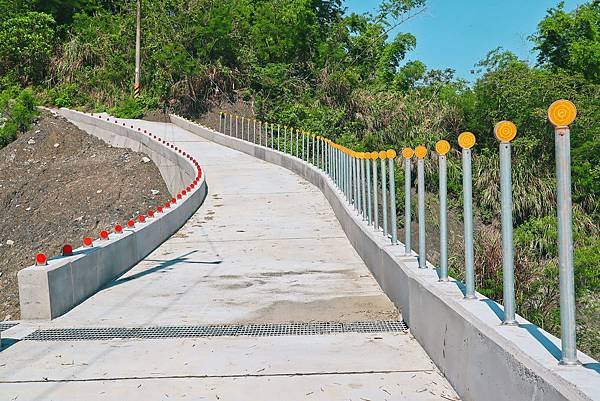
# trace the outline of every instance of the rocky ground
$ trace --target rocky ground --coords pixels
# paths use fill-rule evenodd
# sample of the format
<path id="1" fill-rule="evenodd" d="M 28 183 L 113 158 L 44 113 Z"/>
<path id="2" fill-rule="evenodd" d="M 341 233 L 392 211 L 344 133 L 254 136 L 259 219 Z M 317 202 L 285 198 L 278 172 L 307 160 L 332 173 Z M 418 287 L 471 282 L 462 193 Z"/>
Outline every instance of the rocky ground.
<path id="1" fill-rule="evenodd" d="M 84 236 L 98 237 L 99 231 L 112 228 L 116 223 L 124 224 L 126 220 L 140 213 L 144 214 L 170 196 L 157 168 L 144 154 L 111 147 L 100 140 L 80 130 L 63 118 L 48 112 L 42 112 L 32 128 L 0 151 L 0 320 L 19 319 L 17 271 L 34 263 L 35 253 L 42 252 L 51 257 L 59 254 L 63 244 L 72 244 L 74 248 L 79 247 Z"/>

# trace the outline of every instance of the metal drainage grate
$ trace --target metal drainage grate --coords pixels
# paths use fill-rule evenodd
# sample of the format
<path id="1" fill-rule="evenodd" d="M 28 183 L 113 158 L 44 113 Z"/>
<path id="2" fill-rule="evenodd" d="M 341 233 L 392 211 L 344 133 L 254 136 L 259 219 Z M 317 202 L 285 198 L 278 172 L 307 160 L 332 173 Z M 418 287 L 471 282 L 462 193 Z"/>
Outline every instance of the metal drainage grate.
<path id="1" fill-rule="evenodd" d="M 305 335 L 320 335 L 344 333 L 361 333 L 402 332 L 409 329 L 403 321 L 369 321 L 367 322 L 353 322 L 347 323 L 333 322 L 263 324 L 225 325 L 181 326 L 173 326 L 130 328 L 67 328 L 38 330 L 27 336 L 23 340 L 36 341 L 84 341 L 122 339 L 152 339 L 213 337 L 226 336 L 249 336 L 253 337 L 272 336 Z"/>
<path id="2" fill-rule="evenodd" d="M 10 323 L 6 322 L 1 322 L 0 325 L 0 332 L 4 331 L 8 329 L 17 325 L 19 323 L 15 323 L 11 322 Z"/>

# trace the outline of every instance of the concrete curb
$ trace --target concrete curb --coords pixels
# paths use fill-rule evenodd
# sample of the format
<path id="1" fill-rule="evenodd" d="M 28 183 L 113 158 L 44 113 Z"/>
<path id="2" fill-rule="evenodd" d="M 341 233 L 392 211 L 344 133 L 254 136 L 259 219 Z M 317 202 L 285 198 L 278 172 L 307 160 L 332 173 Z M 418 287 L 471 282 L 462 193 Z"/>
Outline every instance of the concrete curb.
<path id="1" fill-rule="evenodd" d="M 455 281 L 440 283 L 434 269 L 419 269 L 415 256 L 404 256 L 404 246 L 391 246 L 382 235 L 368 226 L 346 202 L 331 180 L 320 170 L 293 156 L 222 134 L 175 115 L 171 115 L 171 123 L 214 142 L 291 170 L 319 188 L 328 200 L 349 240 L 372 272 L 382 289 L 400 310 L 412 333 L 456 390 L 463 400 L 600 400 L 600 364 L 585 354 L 579 352 L 579 359 L 585 366 L 565 367 L 559 365 L 560 343 L 558 339 L 519 316 L 520 327 L 501 326 L 502 306 L 478 293 L 477 301 L 463 299 L 462 284 Z"/>
<path id="2" fill-rule="evenodd" d="M 124 227 L 123 234 L 111 234 L 108 240 L 96 240 L 90 248 L 83 247 L 74 250 L 73 256 L 59 257 L 49 260 L 47 266 L 31 266 L 19 271 L 18 276 L 21 316 L 23 320 L 42 319 L 53 319 L 65 313 L 98 291 L 108 282 L 121 275 L 139 262 L 177 231 L 193 215 L 203 202 L 207 194 L 207 187 L 204 177 L 200 176 L 194 188 L 169 208 L 151 218 L 149 216 L 144 223 L 136 222 L 135 228 Z M 114 146 L 122 146 L 146 153 L 157 163 L 162 175 L 171 178 L 167 181 L 170 191 L 177 192 L 197 178 L 196 167 L 193 160 L 154 138 L 154 136 L 142 130 L 129 127 L 111 118 L 95 116 L 61 108 L 60 113 L 70 120 L 85 127 L 87 131 Z"/>

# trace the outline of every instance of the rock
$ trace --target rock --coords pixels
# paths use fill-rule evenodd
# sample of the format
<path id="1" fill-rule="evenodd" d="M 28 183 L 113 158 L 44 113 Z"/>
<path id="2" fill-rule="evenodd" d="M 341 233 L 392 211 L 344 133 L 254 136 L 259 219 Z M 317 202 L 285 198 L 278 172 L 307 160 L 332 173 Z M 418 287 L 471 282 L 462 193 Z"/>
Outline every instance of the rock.
<path id="1" fill-rule="evenodd" d="M 37 134 L 41 132 L 41 130 L 36 130 L 35 133 Z"/>
<path id="2" fill-rule="evenodd" d="M 101 194 L 103 191 L 104 190 L 100 189 L 96 191 L 97 194 Z"/>
<path id="3" fill-rule="evenodd" d="M 161 192 L 160 191 L 152 189 L 151 192 L 152 195 L 157 195 Z"/>
<path id="4" fill-rule="evenodd" d="M 150 158 L 146 157 L 142 157 L 141 161 L 144 163 L 148 163 L 152 160 Z"/>
<path id="5" fill-rule="evenodd" d="M 24 210 L 29 211 L 31 210 L 31 207 L 28 207 Z"/>
<path id="6" fill-rule="evenodd" d="M 6 243 L 6 245 L 12 246 L 14 245 L 14 241 L 12 240 L 7 240 Z"/>
<path id="7" fill-rule="evenodd" d="M 9 314 L 5 316 L 4 321 L 8 321 L 12 319 L 12 315 Z"/>
<path id="8" fill-rule="evenodd" d="M 59 143 L 55 143 L 53 146 L 55 147 L 53 148 L 57 148 L 61 145 Z"/>
<path id="9" fill-rule="evenodd" d="M 32 145 L 36 143 L 34 139 L 32 138 L 30 139 L 29 139 L 27 143 L 30 145 Z M 37 131 L 36 132 L 37 134 Z"/>

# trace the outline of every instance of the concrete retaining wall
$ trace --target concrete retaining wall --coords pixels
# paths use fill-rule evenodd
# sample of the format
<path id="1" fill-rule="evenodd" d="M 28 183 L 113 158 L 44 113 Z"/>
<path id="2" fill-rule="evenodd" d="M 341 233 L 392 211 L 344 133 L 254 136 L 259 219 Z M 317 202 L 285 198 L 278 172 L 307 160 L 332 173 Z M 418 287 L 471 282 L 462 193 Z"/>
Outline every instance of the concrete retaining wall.
<path id="1" fill-rule="evenodd" d="M 478 300 L 464 300 L 460 282 L 440 283 L 435 269 L 419 269 L 415 256 L 404 256 L 403 245 L 392 246 L 381 234 L 365 224 L 357 214 L 344 200 L 332 181 L 318 169 L 293 156 L 227 136 L 172 114 L 171 122 L 204 138 L 289 169 L 318 187 L 327 198 L 351 243 L 370 269 L 382 288 L 399 309 L 415 337 L 454 387 L 463 400 L 491 401 L 582 400 L 600 400 L 600 364 L 581 352 L 578 357 L 585 365 L 577 367 L 562 367 L 557 363 L 560 356 L 560 340 L 519 316 L 520 327 L 501 326 L 502 306 L 480 294 Z"/>
<path id="2" fill-rule="evenodd" d="M 95 293 L 106 283 L 121 275 L 139 262 L 173 234 L 191 217 L 204 201 L 207 193 L 206 183 L 203 176 L 195 188 L 174 205 L 142 223 L 136 222 L 136 226 L 132 228 L 124 227 L 124 234 L 111 234 L 108 240 L 98 240 L 93 242 L 93 247 L 76 249 L 73 256 L 56 258 L 49 261 L 47 266 L 31 266 L 18 272 L 20 306 L 22 319 L 52 319 L 63 314 Z M 95 135 L 113 145 L 126 147 L 148 154 L 158 165 L 163 177 L 168 177 L 169 189 L 174 195 L 196 178 L 196 168 L 190 160 L 140 131 L 79 112 L 62 109 L 61 113 L 91 134 Z"/>

